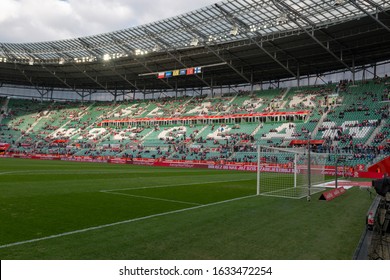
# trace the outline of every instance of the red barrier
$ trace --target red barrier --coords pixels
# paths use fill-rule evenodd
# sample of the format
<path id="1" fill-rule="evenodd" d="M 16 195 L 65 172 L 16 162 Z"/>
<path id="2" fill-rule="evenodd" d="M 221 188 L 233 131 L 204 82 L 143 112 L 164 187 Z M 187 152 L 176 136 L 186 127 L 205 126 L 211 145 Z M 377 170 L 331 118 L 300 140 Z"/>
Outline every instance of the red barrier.
<path id="1" fill-rule="evenodd" d="M 388 157 L 373 165 L 368 168 L 368 171 L 374 173 L 380 173 L 382 178 L 384 174 L 390 174 L 390 157 Z"/>
<path id="2" fill-rule="evenodd" d="M 99 157 L 81 156 L 65 156 L 38 154 L 30 155 L 14 153 L 5 153 L 4 155 L 0 155 L 0 157 L 7 158 L 39 159 L 48 160 L 57 160 L 79 162 L 106 163 L 119 164 L 129 164 L 151 166 L 171 167 L 182 168 L 201 168 L 219 170 L 248 171 L 253 172 L 257 172 L 257 163 L 246 163 L 220 162 L 211 161 L 189 160 L 173 160 L 161 159 L 141 158 L 139 159 Z M 344 168 L 339 166 L 338 171 L 339 176 L 346 175 L 350 177 L 369 178 L 382 178 L 384 174 L 373 172 L 361 172 L 355 171 L 350 167 Z M 261 171 L 265 172 L 292 173 L 295 171 L 286 164 L 273 164 L 261 165 Z M 334 176 L 335 174 L 335 166 L 325 166 L 323 170 L 317 171 L 322 173 L 322 174 Z M 305 167 L 298 167 L 298 173 L 305 173 Z M 357 170 L 360 168 L 354 168 Z"/>
<path id="3" fill-rule="evenodd" d="M 330 190 L 323 193 L 322 194 L 319 199 L 329 201 L 335 199 L 335 198 L 340 196 L 346 192 L 346 191 L 343 186 L 339 188 Z"/>
<path id="4" fill-rule="evenodd" d="M 376 179 L 383 178 L 383 174 L 374 172 L 359 172 L 358 175 L 359 178 L 365 178 Z"/>

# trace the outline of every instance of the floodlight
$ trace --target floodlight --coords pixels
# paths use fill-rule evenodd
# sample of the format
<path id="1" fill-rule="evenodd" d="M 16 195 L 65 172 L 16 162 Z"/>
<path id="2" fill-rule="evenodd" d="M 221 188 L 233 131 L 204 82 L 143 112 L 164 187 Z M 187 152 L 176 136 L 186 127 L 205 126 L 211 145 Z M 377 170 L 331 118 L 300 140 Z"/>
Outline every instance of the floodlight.
<path id="1" fill-rule="evenodd" d="M 333 5 L 336 6 L 340 6 L 344 4 L 345 2 L 345 0 L 334 0 L 334 1 Z"/>
<path id="2" fill-rule="evenodd" d="M 152 50 L 153 52 L 157 52 L 161 50 L 160 46 L 156 44 L 153 48 Z"/>
<path id="3" fill-rule="evenodd" d="M 237 26 L 233 26 L 232 30 L 230 32 L 231 37 L 232 36 L 236 36 L 237 35 L 239 30 Z"/>
<path id="4" fill-rule="evenodd" d="M 197 38 L 193 38 L 190 43 L 190 45 L 195 47 L 196 46 L 198 45 L 199 41 L 199 39 Z"/>
<path id="5" fill-rule="evenodd" d="M 281 15 L 277 18 L 276 23 L 279 25 L 287 23 L 288 19 L 287 15 L 283 13 L 281 14 L 279 14 Z"/>
<path id="6" fill-rule="evenodd" d="M 28 64 L 32 66 L 33 64 L 34 66 L 34 59 L 30 58 L 32 59 L 30 59 Z"/>
<path id="7" fill-rule="evenodd" d="M 104 54 L 103 56 L 103 60 L 105 61 L 109 61 L 111 58 L 112 57 L 108 54 Z"/>
<path id="8" fill-rule="evenodd" d="M 64 58 L 60 58 L 58 63 L 60 64 L 58 65 L 63 65 L 65 63 L 65 59 Z"/>

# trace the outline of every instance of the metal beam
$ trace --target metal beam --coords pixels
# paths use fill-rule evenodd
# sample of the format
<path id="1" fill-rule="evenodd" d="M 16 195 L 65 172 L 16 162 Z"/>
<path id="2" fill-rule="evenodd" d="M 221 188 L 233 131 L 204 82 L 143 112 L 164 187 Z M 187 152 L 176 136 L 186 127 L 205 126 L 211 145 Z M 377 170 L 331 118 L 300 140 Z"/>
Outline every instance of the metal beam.
<path id="1" fill-rule="evenodd" d="M 148 71 L 152 71 L 152 69 L 151 69 L 144 64 L 140 62 L 139 61 L 133 54 L 133 50 L 128 46 L 124 43 L 118 38 L 117 38 L 113 35 L 110 36 L 110 37 L 117 46 L 129 55 L 141 65 L 145 67 Z M 147 93 L 142 90 L 135 84 L 130 81 L 125 77 L 119 73 L 112 69 L 113 72 L 119 76 L 125 81 L 136 89 L 144 94 L 146 94 Z M 164 83 L 172 89 L 173 89 L 170 84 L 164 81 L 163 80 Z M 126 48 L 122 46 L 125 45 L 126 45 Z"/>
<path id="2" fill-rule="evenodd" d="M 266 50 L 262 45 L 262 41 L 260 45 L 258 42 L 257 42 L 252 38 L 250 38 L 253 43 L 257 46 L 266 54 L 276 62 L 284 69 L 294 77 L 298 79 L 298 75 L 293 72 L 286 66 L 280 61 L 276 58 L 276 55 L 273 55 Z"/>
<path id="3" fill-rule="evenodd" d="M 294 73 L 286 66 L 280 61 L 276 58 L 276 55 L 273 55 L 266 50 L 263 46 L 263 41 L 259 44 L 255 39 L 254 41 L 253 37 L 247 34 L 250 29 L 250 28 L 247 24 L 236 17 L 235 17 L 230 13 L 224 9 L 224 8 L 217 4 L 213 5 L 218 8 L 229 22 L 233 24 L 239 25 L 241 28 L 245 30 L 245 34 L 247 35 L 248 39 L 258 47 L 266 54 L 272 59 L 276 62 L 291 75 L 296 78 L 298 78 L 298 76 Z M 257 32 L 255 33 L 259 36 L 257 37 L 261 37 L 263 36 L 259 33 Z"/>
<path id="4" fill-rule="evenodd" d="M 134 51 L 132 47 L 127 44 L 123 42 L 118 38 L 117 38 L 113 35 L 110 36 L 110 37 L 115 43 L 115 44 L 129 55 L 139 64 L 143 66 L 144 68 L 150 72 L 154 72 L 153 70 L 144 63 L 139 60 L 135 55 L 134 57 Z M 162 79 L 158 79 L 166 85 L 171 89 L 174 90 L 174 87 L 169 84 L 169 83 Z M 146 92 L 143 92 L 143 90 L 140 90 L 145 96 Z"/>
<path id="5" fill-rule="evenodd" d="M 304 27 L 294 18 L 288 13 L 285 11 L 287 10 L 292 13 L 296 16 L 303 19 L 307 22 L 314 28 L 315 27 L 316 26 L 310 23 L 312 22 L 308 20 L 304 17 L 298 12 L 287 5 L 283 2 L 281 1 L 273 0 L 274 3 L 276 7 L 278 7 L 281 11 L 285 13 L 287 17 L 290 21 L 295 23 L 298 27 L 308 35 L 318 44 L 324 49 L 347 69 L 353 74 L 353 70 L 332 51 L 314 36 L 314 29 L 310 32 Z"/>
<path id="6" fill-rule="evenodd" d="M 205 43 L 205 47 L 216 56 L 222 61 L 224 62 L 233 70 L 241 77 L 247 82 L 250 84 L 251 83 L 250 79 L 249 79 L 242 73 L 236 69 L 237 68 L 233 66 L 232 63 L 229 62 L 220 55 L 214 50 L 206 44 Z"/>
<path id="7" fill-rule="evenodd" d="M 390 28 L 387 26 L 381 21 L 376 17 L 375 17 L 360 6 L 356 1 L 357 0 L 349 0 L 350 3 L 358 9 L 367 15 L 375 21 L 389 32 L 390 32 Z"/>
<path id="8" fill-rule="evenodd" d="M 114 93 L 105 86 L 99 82 L 98 81 L 96 77 L 96 79 L 89 75 L 85 69 L 84 70 L 79 68 L 73 61 L 72 58 L 73 60 L 72 56 L 71 56 L 65 52 L 61 52 L 64 54 L 69 58 L 70 58 L 72 62 L 69 64 L 71 65 L 78 70 L 78 71 L 91 80 L 101 88 L 106 91 L 112 94 Z M 56 46 L 52 45 L 50 46 L 58 53 L 56 54 L 60 54 L 60 51 Z"/>
<path id="9" fill-rule="evenodd" d="M 76 89 L 67 83 L 66 78 L 65 80 L 56 75 L 56 74 L 57 73 L 53 72 L 44 65 L 42 64 L 39 65 L 45 70 L 51 74 L 58 80 L 70 89 L 76 93 L 80 96 L 82 96 L 77 89 Z"/>
<path id="10" fill-rule="evenodd" d="M 181 65 L 185 68 L 189 68 L 189 66 L 187 65 L 178 58 L 173 54 L 169 51 L 167 51 L 167 55 L 168 54 L 174 59 Z M 196 77 L 206 85 L 206 86 L 211 87 L 211 86 L 208 82 L 198 75 L 196 74 L 194 74 L 195 76 Z"/>
<path id="11" fill-rule="evenodd" d="M 77 38 L 79 42 L 83 45 L 85 50 L 93 56 L 99 57 L 104 55 L 101 51 L 97 49 L 98 50 L 93 50 L 91 46 L 88 42 L 84 42 L 86 41 L 82 38 Z"/>
<path id="12" fill-rule="evenodd" d="M 10 50 L 3 44 L 0 44 L 0 48 L 3 50 L 4 54 L 6 54 L 8 59 L 12 58 L 13 59 L 15 60 L 16 59 L 16 55 L 15 57 Z"/>
<path id="13" fill-rule="evenodd" d="M 148 35 L 150 39 L 155 40 L 153 41 L 161 46 L 161 43 L 165 48 L 165 52 L 180 64 L 182 67 L 189 68 L 189 66 L 185 64 L 170 51 L 167 49 L 172 48 L 170 45 L 170 44 L 153 33 L 145 28 L 145 31 Z M 201 77 L 199 75 L 195 74 L 196 77 L 206 85 L 206 86 L 211 87 L 211 85 Z"/>
<path id="14" fill-rule="evenodd" d="M 24 69 L 20 69 L 17 64 L 18 63 L 14 63 L 16 69 L 22 73 L 22 74 L 26 79 L 38 92 L 41 96 L 41 98 L 46 94 L 44 93 L 39 89 L 38 85 L 34 84 L 32 80 L 32 77 L 28 77 L 27 74 L 26 74 Z M 49 89 L 46 89 L 46 90 L 48 94 Z M 43 88 L 44 90 L 44 87 Z"/>
<path id="15" fill-rule="evenodd" d="M 88 73 L 85 69 L 84 71 L 82 70 L 77 66 L 73 63 L 72 62 L 72 66 L 78 70 L 85 76 L 89 78 L 91 80 L 101 88 L 106 91 L 112 94 L 114 94 L 114 92 L 108 89 L 107 86 L 105 86 L 102 84 L 97 80 L 97 77 L 95 78 L 88 74 Z"/>
<path id="16" fill-rule="evenodd" d="M 249 79 L 243 74 L 239 71 L 229 62 L 220 55 L 213 49 L 207 44 L 207 36 L 206 36 L 192 26 L 182 20 L 180 20 L 181 23 L 187 30 L 200 37 L 204 40 L 204 42 L 203 46 L 217 57 L 222 61 L 226 63 L 227 63 L 228 66 L 242 78 L 246 81 L 246 82 L 251 83 L 250 79 Z"/>
<path id="17" fill-rule="evenodd" d="M 43 64 L 42 64 L 39 60 L 37 64 L 41 66 L 42 68 L 43 69 L 51 74 L 57 79 L 70 89 L 80 95 L 80 93 L 74 88 L 65 81 L 67 80 L 64 80 L 59 77 L 53 72 L 50 70 Z M 15 68 L 19 70 L 29 81 L 38 91 L 41 95 L 42 95 L 40 91 L 34 83 L 33 85 L 31 78 L 28 78 L 23 69 L 22 72 L 18 67 L 16 63 L 15 64 Z M 30 52 L 31 52 L 28 48 L 24 47 L 25 50 L 27 55 L 31 57 L 30 58 L 34 59 L 38 58 L 39 59 L 43 59 L 38 56 L 34 57 Z M 34 62 L 35 64 L 35 61 Z"/>
<path id="18" fill-rule="evenodd" d="M 40 63 L 38 63 L 41 67 L 43 69 L 48 72 L 52 75 L 58 80 L 70 89 L 76 93 L 80 96 L 81 96 L 79 92 L 73 87 L 66 82 L 67 81 L 62 79 L 58 76 L 57 76 L 55 72 L 53 72 L 44 65 Z"/>
<path id="19" fill-rule="evenodd" d="M 390 14 L 384 9 L 379 5 L 376 3 L 370 0 L 363 0 L 363 1 L 368 3 L 378 9 L 385 14 L 389 16 Z"/>

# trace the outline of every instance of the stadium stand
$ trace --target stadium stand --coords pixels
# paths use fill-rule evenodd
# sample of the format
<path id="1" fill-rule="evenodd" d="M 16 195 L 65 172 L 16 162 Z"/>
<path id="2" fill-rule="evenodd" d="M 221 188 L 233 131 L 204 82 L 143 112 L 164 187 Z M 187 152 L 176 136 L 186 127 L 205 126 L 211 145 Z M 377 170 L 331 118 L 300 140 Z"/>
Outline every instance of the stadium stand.
<path id="1" fill-rule="evenodd" d="M 53 154 L 77 157 L 110 158 L 115 157 L 153 159 L 163 158 L 177 160 L 257 162 L 256 144 L 280 147 L 300 146 L 296 140 L 306 140 L 310 132 L 312 140 L 320 140 L 321 144 L 316 147 L 318 152 L 337 152 L 346 156 L 350 165 L 368 165 L 389 154 L 388 136 L 390 131 L 387 79 L 377 80 L 352 84 L 347 81 L 342 81 L 338 84 L 258 91 L 252 94 L 244 91 L 232 95 L 213 98 L 207 96 L 172 98 L 138 101 L 81 103 L 77 102 L 38 102 L 37 100 L 1 99 L 2 113 L 0 142 L 12 144 L 9 153 L 36 154 Z M 289 115 L 276 117 L 244 118 L 231 117 L 240 114 L 283 112 L 295 112 L 299 110 L 308 112 L 302 119 L 295 119 Z M 216 116 L 216 119 L 190 121 L 173 119 L 180 116 L 197 117 Z M 279 154 L 274 159 L 281 163 L 289 162 Z M 135 123 L 128 123 L 130 120 L 139 120 Z M 328 161 L 335 161 L 330 156 Z M 109 122 L 102 125 L 102 121 Z"/>

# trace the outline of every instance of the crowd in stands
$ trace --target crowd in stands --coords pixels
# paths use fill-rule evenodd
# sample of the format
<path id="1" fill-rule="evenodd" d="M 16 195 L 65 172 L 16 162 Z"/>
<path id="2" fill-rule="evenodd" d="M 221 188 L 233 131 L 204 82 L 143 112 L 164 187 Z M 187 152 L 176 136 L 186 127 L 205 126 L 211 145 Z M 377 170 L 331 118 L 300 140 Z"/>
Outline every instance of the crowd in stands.
<path id="1" fill-rule="evenodd" d="M 262 141 L 270 146 L 288 145 L 284 138 L 273 138 L 267 135 L 271 133 L 282 133 L 275 128 L 268 129 L 261 125 L 252 127 L 250 132 L 242 130 L 239 124 L 229 124 L 229 131 L 224 123 L 209 124 L 187 124 L 185 129 L 178 127 L 161 137 L 155 136 L 169 127 L 142 123 L 136 126 L 124 125 L 118 126 L 114 124 L 103 127 L 98 126 L 101 120 L 146 117 L 150 118 L 163 116 L 167 117 L 191 115 L 213 115 L 236 114 L 244 112 L 264 112 L 300 110 L 307 110 L 311 112 L 304 122 L 317 128 L 317 139 L 323 140 L 323 144 L 313 147 L 314 151 L 324 153 L 346 153 L 349 159 L 365 159 L 367 163 L 371 162 L 379 155 L 390 154 L 390 149 L 387 141 L 390 129 L 388 121 L 389 113 L 389 87 L 385 85 L 389 78 L 375 78 L 372 82 L 362 83 L 362 87 L 367 86 L 370 90 L 358 92 L 351 81 L 342 81 L 337 85 L 332 86 L 312 87 L 287 94 L 286 90 L 282 90 L 265 93 L 253 93 L 242 91 L 215 98 L 210 98 L 204 95 L 195 97 L 185 96 L 178 98 L 167 97 L 151 100 L 98 103 L 87 104 L 78 102 L 54 102 L 42 103 L 36 100 L 10 102 L 7 110 L 1 109 L 0 142 L 11 143 L 11 148 L 7 151 L 19 153 L 52 153 L 71 156 L 91 156 L 95 157 L 116 156 L 131 158 L 155 158 L 203 160 L 243 162 L 253 162 L 257 160 L 256 151 L 256 144 Z M 312 130 L 306 126 L 290 122 L 287 129 L 293 131 L 288 139 L 305 139 Z M 361 139 L 352 132 L 352 128 L 368 128 L 371 132 L 376 131 L 374 137 Z M 200 133 L 206 129 L 217 132 L 210 134 Z M 329 100 L 330 94 L 336 94 L 336 98 Z M 0 98 L 1 104 L 5 104 L 4 98 Z M 334 123 L 331 127 L 323 122 Z M 277 158 L 269 158 L 270 161 L 277 161 Z M 342 121 L 350 121 L 343 125 Z M 61 139 L 65 142 L 55 142 Z"/>

